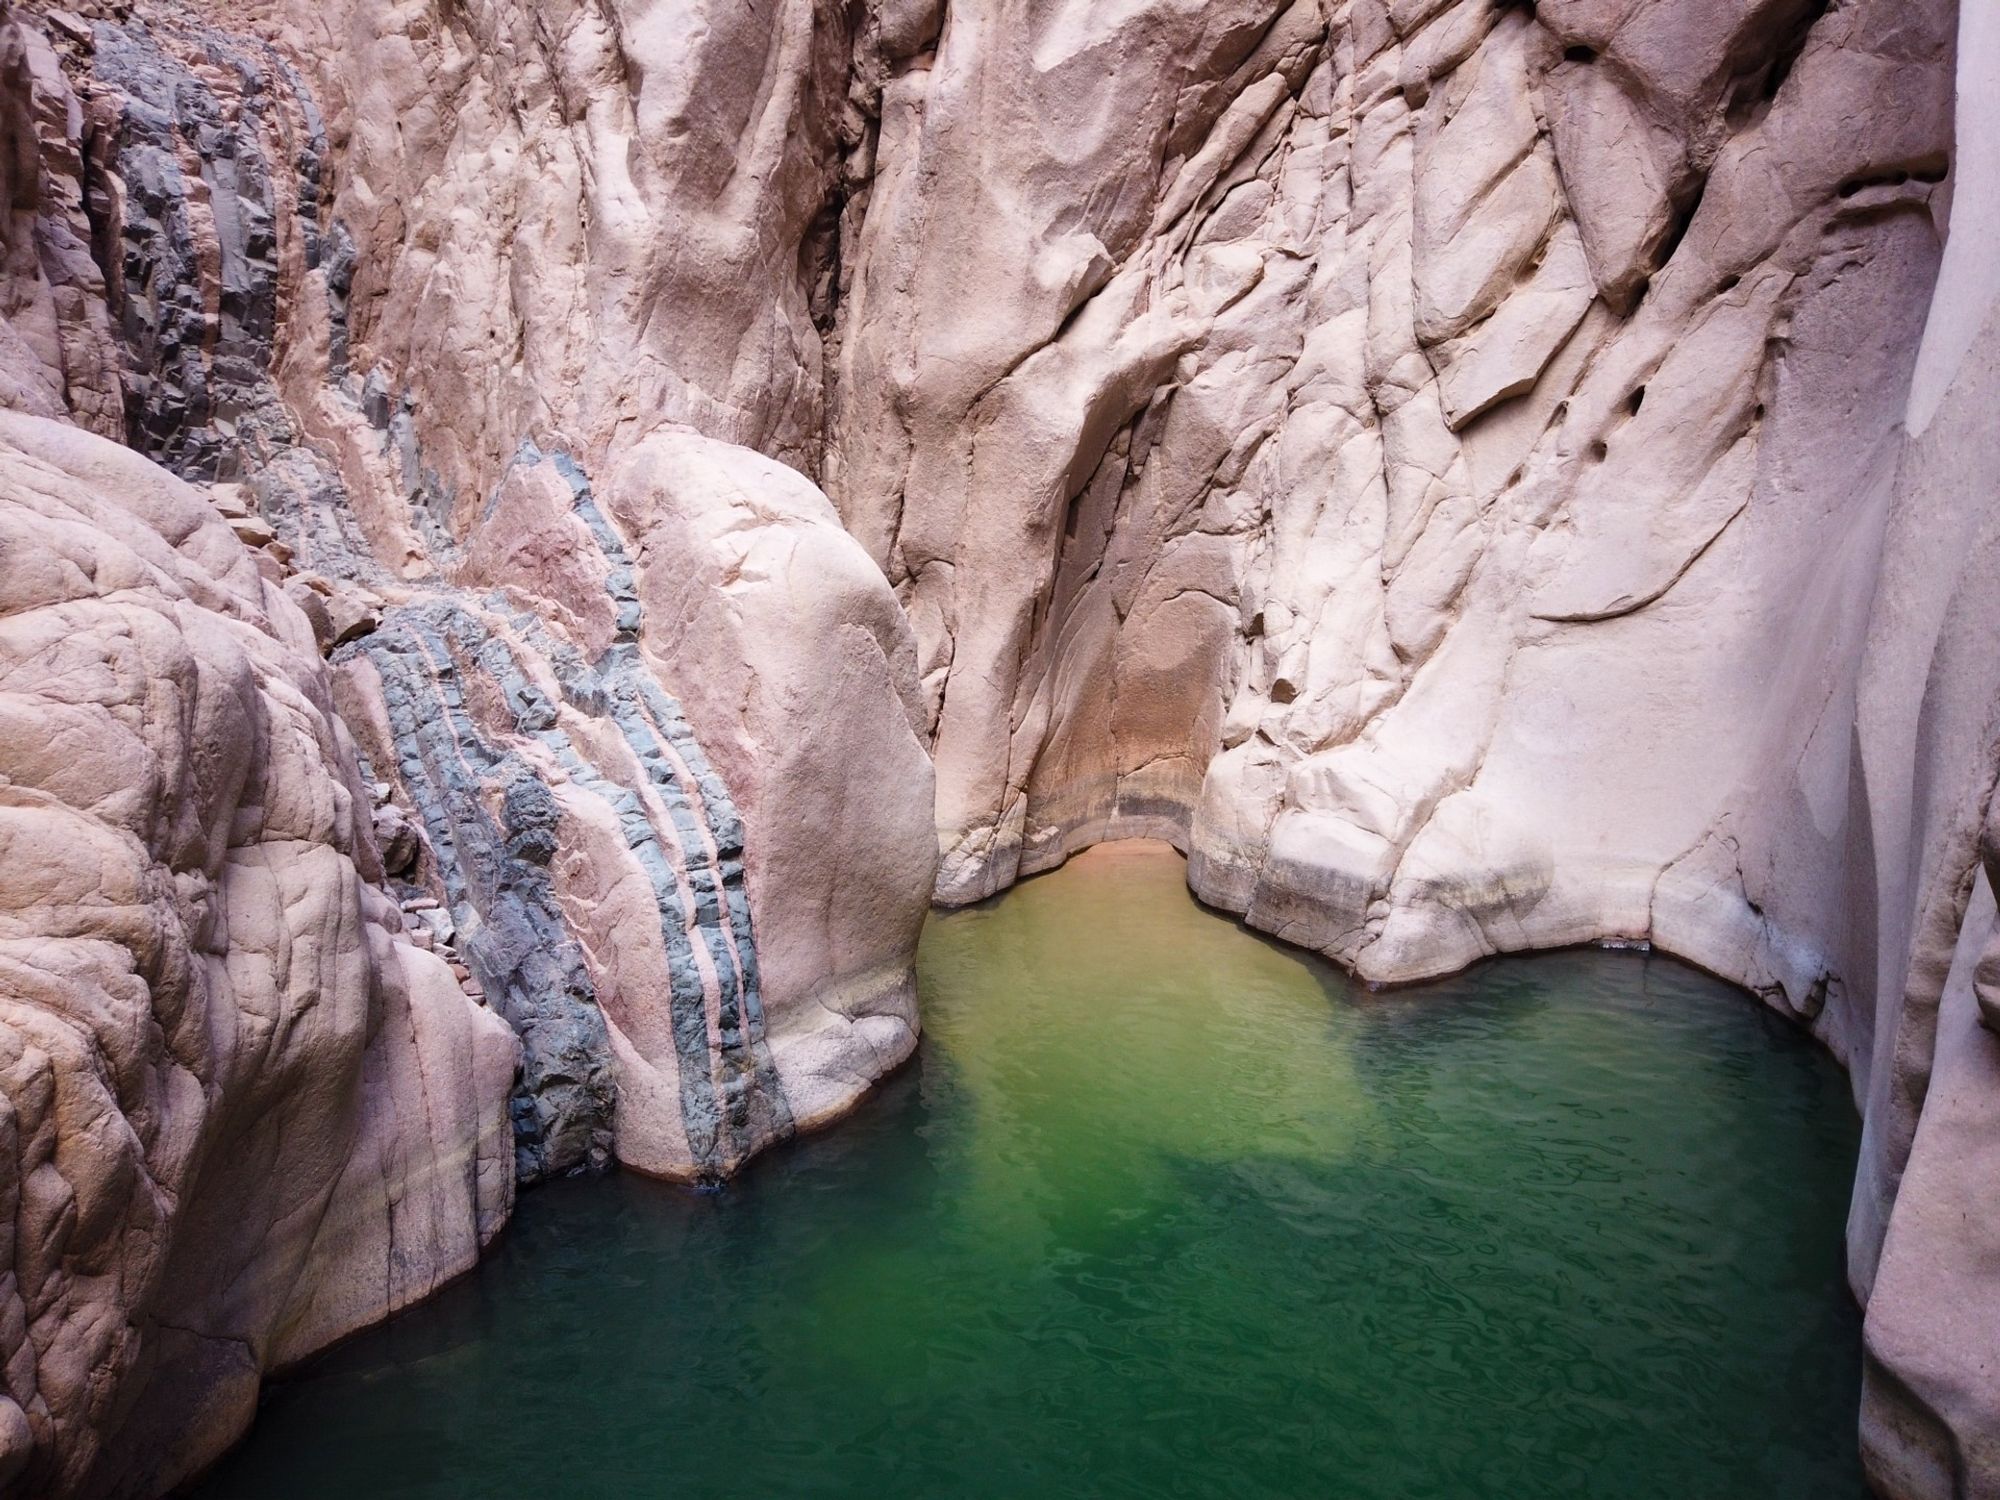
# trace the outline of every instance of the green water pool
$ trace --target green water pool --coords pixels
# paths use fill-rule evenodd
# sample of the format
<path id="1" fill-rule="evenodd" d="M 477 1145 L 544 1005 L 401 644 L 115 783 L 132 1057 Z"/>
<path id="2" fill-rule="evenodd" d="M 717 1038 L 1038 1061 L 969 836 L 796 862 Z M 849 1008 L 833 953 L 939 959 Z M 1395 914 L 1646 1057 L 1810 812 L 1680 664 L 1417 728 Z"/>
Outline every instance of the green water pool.
<path id="1" fill-rule="evenodd" d="M 921 954 L 926 1035 L 917 1060 L 835 1130 L 778 1152 L 711 1197 L 624 1175 L 534 1189 L 482 1268 L 437 1298 L 272 1385 L 250 1438 L 194 1492 L 204 1500 L 602 1500 L 661 1497 L 1326 1497 L 1330 1500 L 1830 1500 L 1864 1495 L 1856 1449 L 1860 1321 L 1844 1287 L 1841 1232 L 1859 1130 L 1842 1074 L 1812 1043 L 1730 988 L 1664 958 L 1580 951 L 1495 962 L 1418 990 L 1377 996 L 1193 903 L 1171 850 L 1128 844 L 1095 851 L 982 907 L 932 919 Z"/>

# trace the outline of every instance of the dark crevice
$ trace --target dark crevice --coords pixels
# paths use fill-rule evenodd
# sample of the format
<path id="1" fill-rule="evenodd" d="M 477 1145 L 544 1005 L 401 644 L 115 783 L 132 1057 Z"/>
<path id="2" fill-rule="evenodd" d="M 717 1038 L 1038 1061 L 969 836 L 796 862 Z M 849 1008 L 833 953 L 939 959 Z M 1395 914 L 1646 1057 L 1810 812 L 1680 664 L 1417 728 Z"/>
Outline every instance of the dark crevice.
<path id="1" fill-rule="evenodd" d="M 1912 181 L 1933 186 L 1943 181 L 1949 173 L 1949 159 L 1942 152 L 1845 179 L 1836 187 L 1837 196 L 1843 199 L 1851 198 L 1870 188 L 1904 186 Z"/>
<path id="2" fill-rule="evenodd" d="M 1699 210 L 1704 197 L 1707 184 L 1706 173 L 1695 177 L 1691 191 L 1684 188 L 1674 207 L 1673 216 L 1656 256 L 1655 266 L 1658 270 L 1668 265 L 1684 240 Z"/>
<path id="3" fill-rule="evenodd" d="M 1739 131 L 1764 118 L 1802 53 L 1813 29 L 1831 8 L 1831 0 L 1805 0 L 1775 37 L 1758 45 L 1769 33 L 1762 31 L 1748 43 L 1757 49 L 1738 59 L 1725 96 L 1725 117 L 1732 131 Z"/>
<path id="4" fill-rule="evenodd" d="M 841 224 L 849 196 L 848 185 L 836 179 L 800 242 L 799 259 L 800 279 L 807 291 L 810 315 L 822 340 L 831 335 L 835 325 L 841 293 Z"/>
<path id="5" fill-rule="evenodd" d="M 1767 101 L 1774 99 L 1788 77 L 1802 52 L 1812 29 L 1831 7 L 1831 0 L 1810 0 L 1803 15 L 1793 29 L 1779 42 L 1763 81 L 1760 95 Z"/>

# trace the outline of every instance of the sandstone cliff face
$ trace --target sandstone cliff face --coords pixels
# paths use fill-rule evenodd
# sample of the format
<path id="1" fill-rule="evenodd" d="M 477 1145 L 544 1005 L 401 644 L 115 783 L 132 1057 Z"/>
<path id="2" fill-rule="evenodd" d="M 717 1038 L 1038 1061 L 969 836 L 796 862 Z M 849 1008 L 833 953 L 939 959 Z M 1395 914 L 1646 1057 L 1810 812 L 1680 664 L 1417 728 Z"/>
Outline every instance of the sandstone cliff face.
<path id="1" fill-rule="evenodd" d="M 85 114 L 46 35 L 0 13 L 0 174 L 6 207 L 0 481 L 0 988 L 0 1488 L 11 1494 L 153 1494 L 205 1462 L 249 1421 L 262 1371 L 380 1318 L 468 1267 L 508 1214 L 514 1187 L 504 1104 L 518 1046 L 508 1029 L 466 997 L 443 962 L 413 946 L 383 893 L 369 808 L 308 621 L 202 494 L 101 434 L 124 434 L 127 389 L 84 199 Z"/>
<path id="2" fill-rule="evenodd" d="M 369 780 L 393 787 L 399 895 L 525 1043 L 512 1109 L 522 1179 L 620 1161 L 663 1176 L 719 1178 L 765 1144 L 839 1113 L 915 1044 L 911 958 L 935 863 L 910 634 L 886 584 L 809 481 L 729 437 L 807 461 L 793 435 L 819 427 L 817 345 L 796 249 L 825 185 L 793 135 L 815 114 L 809 78 L 791 79 L 742 151 L 764 188 L 693 213 L 685 161 L 646 189 L 657 211 L 608 240 L 576 242 L 577 222 L 617 219 L 617 183 L 525 160 L 502 249 L 464 194 L 512 189 L 503 142 L 517 114 L 555 108 L 555 94 L 618 105 L 625 96 L 564 51 L 553 75 L 495 65 L 453 92 L 399 24 L 443 45 L 419 9 L 356 9 L 344 41 L 369 95 L 353 103 L 332 73 L 321 95 L 289 60 L 314 50 L 291 31 L 283 49 L 168 8 L 127 24 L 71 18 L 59 31 L 90 118 L 87 223 L 107 268 L 90 332 L 116 335 L 127 438 L 166 466 L 211 482 L 245 538 L 276 548 L 291 592 L 338 661 L 337 692 Z M 666 310 L 710 304 L 689 276 L 726 290 L 735 309 L 710 337 Z M 773 37 L 781 68 L 827 69 L 800 38 Z M 378 194 L 368 181 L 384 154 L 395 174 Z M 48 146 L 44 176 L 58 179 L 69 158 Z M 422 219 L 428 202 L 459 227 Z"/>
<path id="3" fill-rule="evenodd" d="M 514 1185 L 504 1100 L 518 1048 L 507 1028 L 464 995 L 442 960 L 411 945 L 380 880 L 368 809 L 307 623 L 200 495 L 118 445 L 44 418 L 0 413 L 0 552 L 0 839 L 7 870 L 0 922 L 0 1474 L 21 1493 L 148 1493 L 188 1473 L 248 1423 L 261 1371 L 380 1318 L 469 1266 L 510 1210 Z"/>
<path id="4" fill-rule="evenodd" d="M 438 885 L 472 967 L 527 1041 L 521 1170 L 527 1178 L 612 1156 L 660 1176 L 718 1178 L 770 1141 L 838 1114 L 915 1046 L 913 954 L 937 860 L 912 637 L 887 585 L 810 480 L 822 442 L 820 337 L 811 312 L 815 224 L 828 187 L 847 43 L 797 7 L 765 15 L 728 6 L 702 25 L 653 13 L 622 27 L 594 12 L 482 6 L 439 25 L 427 5 L 361 5 L 302 9 L 282 35 L 325 65 L 318 88 L 339 173 L 326 209 L 326 252 L 300 276 L 279 384 L 317 450 L 290 475 L 253 483 L 305 565 L 368 585 L 393 606 L 344 671 L 374 767 L 397 776 L 426 827 Z M 443 708 L 455 717 L 450 735 L 421 730 Z"/>
<path id="5" fill-rule="evenodd" d="M 1955 11 L 1945 4 L 1273 3 L 942 9 L 889 38 L 864 210 L 842 250 L 849 273 L 825 483 L 897 587 L 916 627 L 939 776 L 940 900 L 974 900 L 1099 838 L 1154 833 L 1181 843 L 1202 897 L 1386 983 L 1437 975 L 1491 952 L 1607 938 L 1656 942 L 1739 981 L 1814 1028 L 1851 1065 L 1869 1123 L 1849 1243 L 1857 1292 L 1870 1296 L 1884 1249 L 1902 1272 L 1870 1325 L 1869 1462 L 1892 1493 L 1983 1493 L 1994 1485 L 1992 1320 L 1951 1328 L 2000 1232 L 1968 1185 L 1995 1042 L 1970 1021 L 1976 918 L 1977 830 L 1992 800 L 2000 728 L 1989 668 L 1992 456 L 1974 413 L 1991 395 L 1986 297 L 1931 293 L 1948 216 L 1976 243 L 1992 219 L 1985 182 L 1952 178 Z M 1911 440 L 1905 401 L 1926 320 L 1963 363 L 1932 358 L 1933 429 Z M 1959 86 L 1961 138 L 1990 136 L 1977 74 Z"/>
<path id="6" fill-rule="evenodd" d="M 5 1010 L 10 1167 L 0 1471 L 37 1494 L 157 1493 L 212 1457 L 247 1423 L 260 1375 L 388 1313 L 466 1268 L 506 1217 L 516 1181 L 621 1162 L 672 1178 L 718 1179 L 764 1145 L 839 1114 L 915 1044 L 911 958 L 937 864 L 911 639 L 891 591 L 818 490 L 794 469 L 683 424 L 650 421 L 625 442 L 496 405 L 513 431 L 417 422 L 426 392 L 357 338 L 379 291 L 333 203 L 328 125 L 294 53 L 166 5 L 144 14 L 0 14 L 6 176 L 3 463 L 9 596 L 7 781 L 34 811 L 15 837 Z M 454 403 L 470 389 L 431 351 L 424 358 Z M 452 432 L 495 444 L 454 456 Z"/>
<path id="7" fill-rule="evenodd" d="M 1432 4 L 1040 7 L 958 16 L 889 83 L 847 317 L 828 486 L 903 594 L 918 630 L 939 763 L 944 900 L 974 899 L 1108 831 L 1168 830 L 1190 846 L 1200 893 L 1384 981 L 1444 972 L 1493 949 L 1651 930 L 1657 906 L 1703 901 L 1729 868 L 1730 826 L 1811 736 L 1827 673 L 1851 661 L 1867 612 L 1866 575 L 1829 581 L 1865 510 L 1857 476 L 1889 454 L 1941 237 L 1935 199 L 1950 147 L 1950 7 Z M 1818 975 L 1770 962 L 1803 999 Z M 1115 58 L 1119 89 L 1094 87 Z"/>
<path id="8" fill-rule="evenodd" d="M 245 580 L 324 731 L 319 759 L 263 772 L 294 797 L 318 775 L 349 798 L 323 838 L 375 927 L 340 996 L 389 995 L 407 967 L 460 979 L 435 1005 L 484 1048 L 518 1037 L 519 1072 L 479 1070 L 397 1149 L 456 1161 L 504 1100 L 520 1180 L 619 1161 L 670 1177 L 718 1178 L 765 1144 L 839 1112 L 915 1043 L 911 956 L 926 900 L 973 901 L 1106 837 L 1173 838 L 1203 898 L 1386 983 L 1435 975 L 1495 951 L 1604 939 L 1656 942 L 1735 979 L 1815 1029 L 1850 1067 L 1868 1120 L 1848 1249 L 1868 1315 L 1867 1458 L 1891 1495 L 2000 1494 L 1998 1223 L 1977 1189 L 2000 1122 L 2000 958 L 1990 952 L 2000 741 L 1992 433 L 1995 27 L 1952 0 L 1014 0 L 1010 3 L 663 0 L 267 0 L 210 16 L 164 2 L 129 13 L 0 25 L 0 406 L 101 434 L 207 486 L 204 566 Z M 167 1445 L 147 1297 L 107 1295 L 138 1351 L 105 1411 L 26 1382 L 19 1452 L 77 1493 L 106 1452 Z M 17 418 L 18 446 L 103 531 L 134 495 L 194 494 L 68 430 Z M 317 1095 L 315 1192 L 376 1159 L 356 1123 L 415 1096 L 388 1082 Z M 299 1286 L 343 1308 L 286 1336 L 249 1335 L 229 1386 L 404 1297 Z M 216 1120 L 295 1088 L 278 1047 L 210 1091 Z M 271 1223 L 262 1168 L 193 1192 L 200 1211 Z M 212 923 L 160 953 L 264 951 Z M 482 1190 L 434 1212 L 486 1234 L 501 1202 Z M 471 1253 L 442 1232 L 408 1274 L 435 1280 Z M 9 676 L 46 695 L 56 667 L 31 654 Z M 172 819 L 183 793 L 153 790 L 133 806 Z M 177 598 L 150 573 L 124 609 Z M 24 933 L 75 937 L 39 905 Z"/>

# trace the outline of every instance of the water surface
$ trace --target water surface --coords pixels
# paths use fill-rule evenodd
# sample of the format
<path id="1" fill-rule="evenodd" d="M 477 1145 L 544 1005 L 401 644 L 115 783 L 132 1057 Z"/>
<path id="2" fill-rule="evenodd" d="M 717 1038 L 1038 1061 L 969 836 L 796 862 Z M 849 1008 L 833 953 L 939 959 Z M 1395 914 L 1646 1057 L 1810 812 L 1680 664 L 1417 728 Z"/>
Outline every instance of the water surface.
<path id="1" fill-rule="evenodd" d="M 1859 1318 L 1844 1289 L 1840 1240 L 1858 1131 L 1841 1073 L 1808 1041 L 1731 989 L 1666 959 L 1583 951 L 1496 962 L 1418 991 L 1366 996 L 1332 970 L 1195 905 L 1171 850 L 1127 844 L 1098 850 L 981 908 L 932 919 L 921 952 L 926 1035 L 918 1060 L 834 1131 L 772 1155 L 724 1193 L 703 1197 L 628 1176 L 536 1188 L 481 1269 L 424 1306 L 343 1346 L 270 1389 L 253 1435 L 196 1493 L 204 1500 L 748 1497 L 1337 1497 L 1341 1500 L 1825 1500 L 1858 1497 Z"/>

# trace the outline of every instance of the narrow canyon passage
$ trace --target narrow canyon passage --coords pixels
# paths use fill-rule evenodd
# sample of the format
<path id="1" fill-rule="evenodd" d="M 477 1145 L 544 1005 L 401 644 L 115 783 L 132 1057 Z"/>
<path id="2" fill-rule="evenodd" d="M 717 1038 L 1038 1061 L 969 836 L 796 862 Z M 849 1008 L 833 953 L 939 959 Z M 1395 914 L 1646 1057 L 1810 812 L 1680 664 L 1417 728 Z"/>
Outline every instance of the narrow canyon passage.
<path id="1" fill-rule="evenodd" d="M 2000 260 L 2000 2 L 1955 0 L 0 0 L 0 1500 L 160 1500 L 169 1495 L 834 1495 L 1843 1496 L 2000 1499 Z"/>
<path id="2" fill-rule="evenodd" d="M 439 1296 L 272 1385 L 250 1439 L 193 1492 L 202 1500 L 338 1497 L 1107 1496 L 1579 1497 L 1832 1500 L 1865 1494 L 1856 1451 L 1861 1322 L 1843 1281 L 1840 1232 L 1859 1132 L 1844 1077 L 1804 1034 L 1728 987 L 1668 959 L 1582 950 L 1500 961 L 1415 990 L 1367 995 L 1332 968 L 1197 906 L 1165 845 L 1104 845 L 984 905 L 931 919 L 920 951 L 925 1033 L 918 1057 L 841 1129 L 778 1151 L 720 1194 L 696 1195 L 626 1174 L 539 1188 L 479 1268 Z"/>

